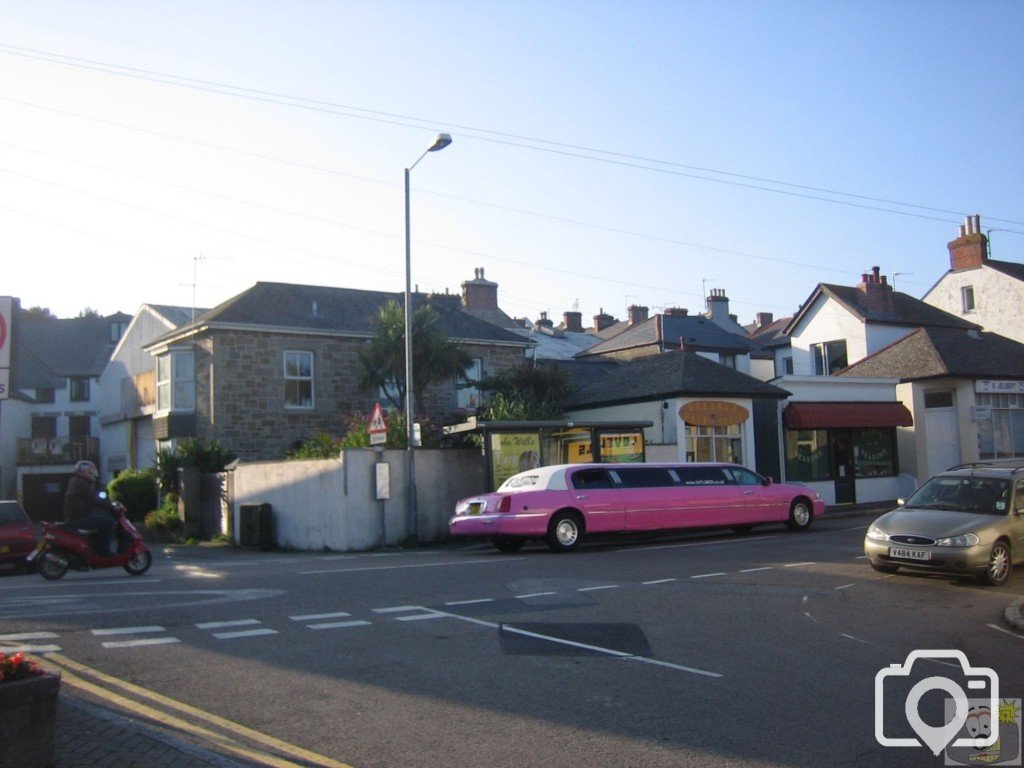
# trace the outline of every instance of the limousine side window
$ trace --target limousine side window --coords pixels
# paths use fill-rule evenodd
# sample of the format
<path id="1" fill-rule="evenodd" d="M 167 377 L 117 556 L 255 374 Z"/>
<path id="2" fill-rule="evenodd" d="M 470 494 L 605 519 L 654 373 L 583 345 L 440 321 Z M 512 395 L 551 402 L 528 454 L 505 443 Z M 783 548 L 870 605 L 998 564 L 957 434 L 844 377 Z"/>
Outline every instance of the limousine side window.
<path id="1" fill-rule="evenodd" d="M 621 485 L 626 488 L 642 488 L 669 487 L 677 485 L 677 478 L 672 470 L 662 468 L 640 467 L 620 467 L 611 472 L 617 477 Z"/>
<path id="2" fill-rule="evenodd" d="M 579 490 L 590 489 L 611 489 L 613 486 L 610 478 L 604 469 L 592 469 L 579 470 L 572 475 L 572 487 Z"/>
<path id="3" fill-rule="evenodd" d="M 688 486 L 716 486 L 730 484 L 722 468 L 718 467 L 681 467 L 678 471 L 683 485 Z"/>
<path id="4" fill-rule="evenodd" d="M 742 467 L 729 467 L 724 470 L 725 474 L 731 478 L 733 484 L 740 485 L 763 485 L 763 478 L 754 472 Z"/>

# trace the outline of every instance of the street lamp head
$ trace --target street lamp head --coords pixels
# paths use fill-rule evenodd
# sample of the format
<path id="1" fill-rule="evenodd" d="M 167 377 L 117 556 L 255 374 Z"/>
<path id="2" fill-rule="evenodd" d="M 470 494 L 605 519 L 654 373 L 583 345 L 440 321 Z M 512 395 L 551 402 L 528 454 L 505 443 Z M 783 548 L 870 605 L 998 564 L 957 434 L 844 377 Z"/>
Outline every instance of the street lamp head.
<path id="1" fill-rule="evenodd" d="M 436 138 L 432 146 L 429 147 L 428 151 L 433 152 L 443 149 L 452 143 L 452 138 L 450 134 L 446 133 L 439 133 Z"/>

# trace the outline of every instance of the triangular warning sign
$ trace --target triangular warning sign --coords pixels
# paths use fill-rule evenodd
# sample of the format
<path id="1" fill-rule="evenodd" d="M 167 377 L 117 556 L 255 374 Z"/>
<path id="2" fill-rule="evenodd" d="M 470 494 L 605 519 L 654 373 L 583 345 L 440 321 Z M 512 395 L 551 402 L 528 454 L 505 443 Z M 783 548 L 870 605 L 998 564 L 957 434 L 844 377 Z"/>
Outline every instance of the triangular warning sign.
<path id="1" fill-rule="evenodd" d="M 372 434 L 375 433 L 386 433 L 386 426 L 380 404 L 378 402 L 375 407 L 369 423 L 368 432 Z"/>

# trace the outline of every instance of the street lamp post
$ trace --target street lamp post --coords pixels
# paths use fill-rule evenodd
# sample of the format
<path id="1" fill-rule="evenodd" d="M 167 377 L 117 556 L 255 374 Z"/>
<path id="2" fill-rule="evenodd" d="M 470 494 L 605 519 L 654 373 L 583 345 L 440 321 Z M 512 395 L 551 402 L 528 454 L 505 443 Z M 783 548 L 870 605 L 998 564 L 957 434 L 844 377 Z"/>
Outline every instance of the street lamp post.
<path id="1" fill-rule="evenodd" d="M 412 320 L 413 316 L 412 295 L 411 262 L 410 203 L 410 172 L 428 153 L 438 151 L 452 143 L 452 137 L 446 133 L 439 133 L 432 144 L 404 172 L 405 210 L 405 275 L 406 279 L 404 301 L 405 387 L 405 407 L 407 446 L 407 468 L 408 476 L 406 494 L 409 538 L 415 541 L 417 537 L 417 518 L 414 461 L 413 456 L 414 436 Z"/>

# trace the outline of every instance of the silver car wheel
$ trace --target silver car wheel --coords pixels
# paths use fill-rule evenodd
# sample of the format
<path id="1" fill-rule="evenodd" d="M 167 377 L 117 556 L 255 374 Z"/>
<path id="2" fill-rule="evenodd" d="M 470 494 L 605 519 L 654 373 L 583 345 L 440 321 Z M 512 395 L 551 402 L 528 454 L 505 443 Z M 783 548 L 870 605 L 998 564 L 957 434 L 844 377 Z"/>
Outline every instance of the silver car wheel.
<path id="1" fill-rule="evenodd" d="M 572 512 L 560 512 L 552 520 L 547 538 L 549 547 L 556 552 L 566 552 L 575 549 L 578 545 L 582 536 L 582 523 L 576 514 Z"/>
<path id="2" fill-rule="evenodd" d="M 802 500 L 798 500 L 793 502 L 790 512 L 789 518 L 786 523 L 787 527 L 791 530 L 796 531 L 802 531 L 807 529 L 811 525 L 812 519 L 812 511 L 808 503 Z"/>
<path id="3" fill-rule="evenodd" d="M 995 586 L 999 586 L 1005 583 L 1008 579 L 1010 575 L 1012 567 L 1011 554 L 1007 545 L 1002 542 L 997 542 L 993 547 L 990 556 L 988 565 L 983 579 L 989 584 Z"/>

